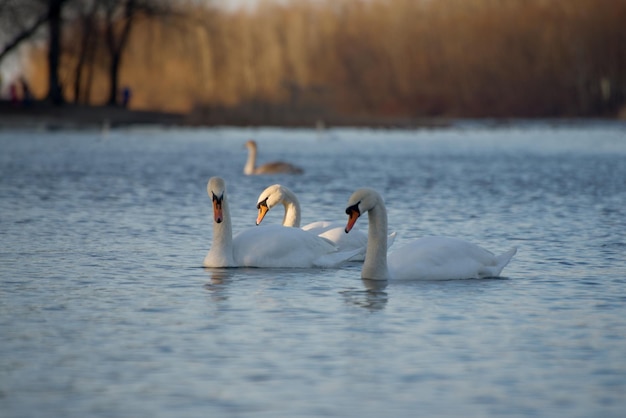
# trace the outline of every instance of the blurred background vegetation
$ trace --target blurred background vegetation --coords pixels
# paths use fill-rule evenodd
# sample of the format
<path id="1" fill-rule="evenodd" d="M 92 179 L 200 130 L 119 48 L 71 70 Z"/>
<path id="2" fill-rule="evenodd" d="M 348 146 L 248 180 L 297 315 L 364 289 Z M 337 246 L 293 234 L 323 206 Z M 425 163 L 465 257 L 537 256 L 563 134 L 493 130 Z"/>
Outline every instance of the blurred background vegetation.
<path id="1" fill-rule="evenodd" d="M 195 114 L 200 118 L 228 111 L 358 117 L 514 117 L 613 116 L 626 114 L 626 0 L 303 0 L 255 2 L 255 8 L 225 9 L 217 1 L 113 0 L 0 0 L 0 18 L 5 42 L 0 44 L 0 54 L 21 34 L 27 34 L 19 44 L 28 43 L 25 77 L 35 98 L 95 105 L 120 105 L 119 90 L 128 85 L 132 92 L 131 108 Z M 58 41 L 54 40 L 54 6 L 59 6 Z M 51 58 L 54 42 L 58 42 L 58 61 Z M 18 49 L 11 47 L 0 59 Z"/>

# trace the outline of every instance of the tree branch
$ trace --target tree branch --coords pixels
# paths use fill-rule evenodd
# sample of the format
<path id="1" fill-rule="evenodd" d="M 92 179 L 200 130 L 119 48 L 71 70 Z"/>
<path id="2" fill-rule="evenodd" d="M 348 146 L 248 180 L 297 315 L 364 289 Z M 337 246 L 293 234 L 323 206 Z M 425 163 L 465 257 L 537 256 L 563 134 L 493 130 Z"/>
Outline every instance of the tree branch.
<path id="1" fill-rule="evenodd" d="M 42 14 L 29 27 L 19 34 L 12 40 L 7 44 L 4 47 L 0 53 L 0 63 L 5 56 L 18 46 L 23 41 L 29 38 L 36 32 L 38 28 L 48 20 L 48 13 L 47 11 Z"/>

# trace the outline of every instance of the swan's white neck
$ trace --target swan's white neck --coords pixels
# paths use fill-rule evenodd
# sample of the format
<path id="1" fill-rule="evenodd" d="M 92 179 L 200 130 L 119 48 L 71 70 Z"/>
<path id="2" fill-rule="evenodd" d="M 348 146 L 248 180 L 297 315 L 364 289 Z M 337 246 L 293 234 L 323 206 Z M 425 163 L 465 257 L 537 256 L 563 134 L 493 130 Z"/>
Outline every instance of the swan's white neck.
<path id="1" fill-rule="evenodd" d="M 245 175 L 249 175 L 254 174 L 255 168 L 257 151 L 256 147 L 252 146 L 248 146 L 248 155 L 246 163 L 244 167 L 244 173 Z"/>
<path id="2" fill-rule="evenodd" d="M 210 255 L 216 264 L 225 267 L 235 266 L 233 254 L 233 244 L 232 225 L 228 202 L 225 195 L 222 201 L 222 222 L 220 223 L 213 221 L 213 242 L 211 248 Z"/>
<path id="3" fill-rule="evenodd" d="M 363 279 L 380 280 L 388 280 L 390 276 L 387 267 L 387 213 L 383 202 L 379 201 L 375 206 L 368 211 L 368 241 L 365 258 L 361 275 Z"/>
<path id="4" fill-rule="evenodd" d="M 300 227 L 301 220 L 300 213 L 300 205 L 298 200 L 296 196 L 289 190 L 283 187 L 283 197 L 282 202 L 285 208 L 285 212 L 283 222 L 283 226 L 294 227 Z"/>

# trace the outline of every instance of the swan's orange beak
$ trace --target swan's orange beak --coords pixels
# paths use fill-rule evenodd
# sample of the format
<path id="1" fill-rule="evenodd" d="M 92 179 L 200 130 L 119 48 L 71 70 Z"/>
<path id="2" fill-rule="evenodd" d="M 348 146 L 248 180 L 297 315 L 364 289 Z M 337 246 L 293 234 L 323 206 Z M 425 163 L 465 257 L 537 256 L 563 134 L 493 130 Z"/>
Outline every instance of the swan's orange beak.
<path id="1" fill-rule="evenodd" d="M 262 221 L 269 210 L 270 209 L 266 206 L 268 205 L 260 204 L 258 206 L 258 216 L 256 221 L 256 225 L 259 225 Z"/>
<path id="2" fill-rule="evenodd" d="M 217 196 L 213 195 L 212 202 L 213 203 L 214 221 L 217 223 L 221 223 L 223 220 L 222 199 L 223 198 L 218 198 Z"/>
<path id="3" fill-rule="evenodd" d="M 349 216 L 345 231 L 347 234 L 353 228 L 357 220 L 360 216 L 360 212 L 357 205 L 355 205 L 346 209 L 346 214 Z"/>

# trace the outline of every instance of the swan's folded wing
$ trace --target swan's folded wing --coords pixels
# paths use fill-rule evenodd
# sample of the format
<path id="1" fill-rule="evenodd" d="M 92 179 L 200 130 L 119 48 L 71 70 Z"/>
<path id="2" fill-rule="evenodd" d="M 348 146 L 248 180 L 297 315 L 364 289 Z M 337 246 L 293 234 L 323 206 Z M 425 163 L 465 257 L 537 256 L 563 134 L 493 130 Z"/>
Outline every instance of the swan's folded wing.
<path id="1" fill-rule="evenodd" d="M 281 225 L 267 225 L 247 229 L 237 234 L 233 239 L 235 260 L 241 265 L 251 267 L 301 267 L 305 268 L 318 266 L 316 262 L 320 257 L 337 253 L 337 247 L 327 240 L 297 228 L 285 227 Z"/>
<path id="2" fill-rule="evenodd" d="M 326 221 L 317 221 L 308 224 L 302 227 L 303 230 L 319 235 L 327 231 L 335 226 L 336 222 Z"/>
<path id="3" fill-rule="evenodd" d="M 363 261 L 365 255 L 367 244 L 367 235 L 359 230 L 355 228 L 348 234 L 345 231 L 345 222 L 337 222 L 319 221 L 307 225 L 301 229 L 327 239 L 334 243 L 340 251 L 349 251 L 355 254 L 349 259 L 352 261 Z"/>
<path id="4" fill-rule="evenodd" d="M 388 259 L 390 269 L 394 278 L 399 279 L 441 280 L 452 279 L 464 279 L 488 277 L 498 275 L 498 259 L 494 254 L 479 246 L 461 239 L 445 237 L 425 237 L 414 241 L 393 252 Z"/>

